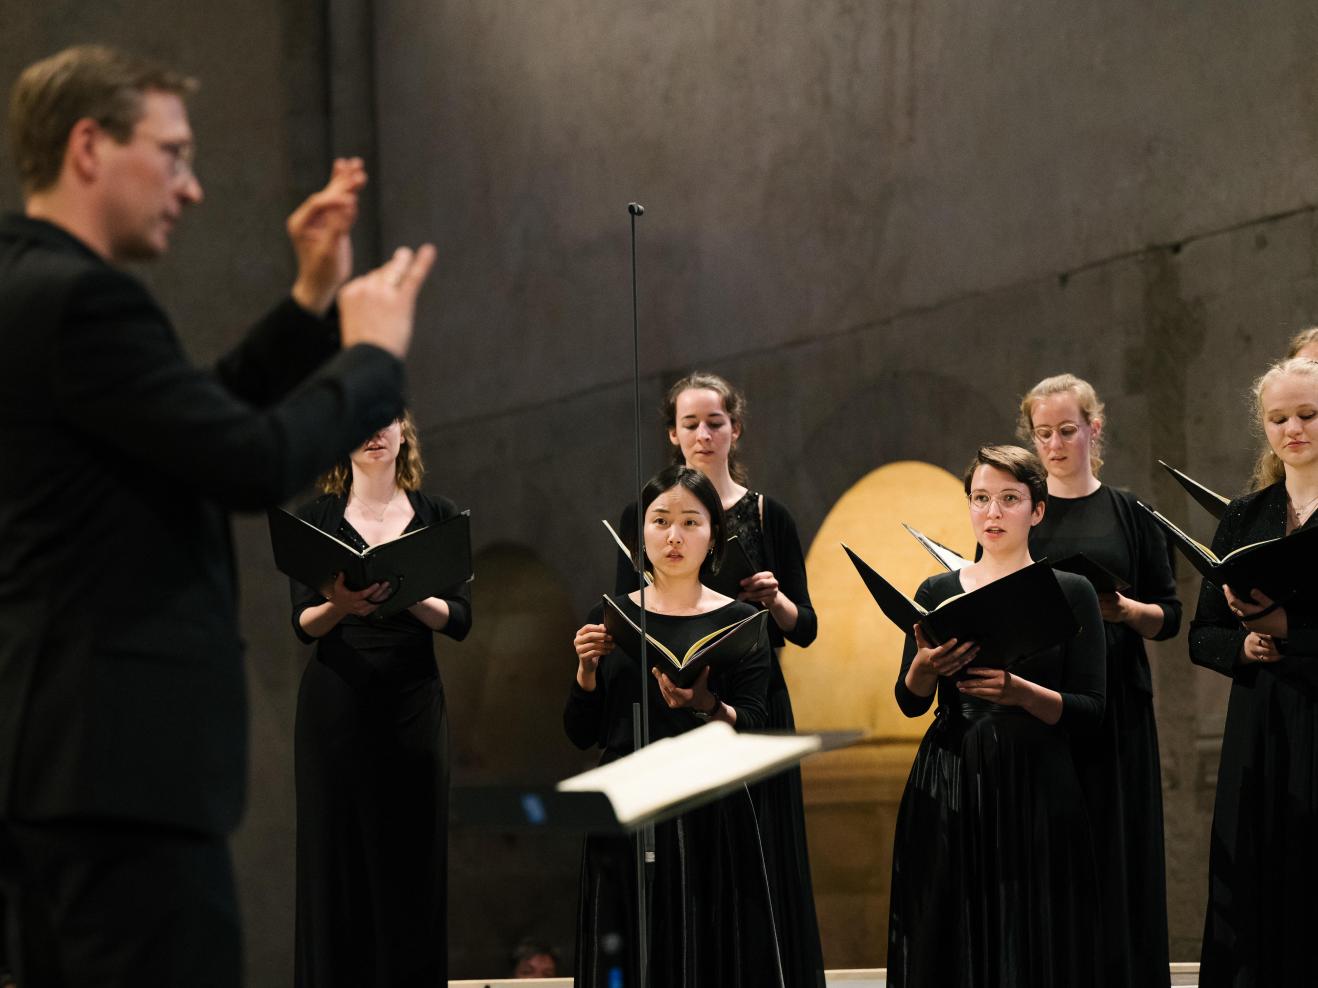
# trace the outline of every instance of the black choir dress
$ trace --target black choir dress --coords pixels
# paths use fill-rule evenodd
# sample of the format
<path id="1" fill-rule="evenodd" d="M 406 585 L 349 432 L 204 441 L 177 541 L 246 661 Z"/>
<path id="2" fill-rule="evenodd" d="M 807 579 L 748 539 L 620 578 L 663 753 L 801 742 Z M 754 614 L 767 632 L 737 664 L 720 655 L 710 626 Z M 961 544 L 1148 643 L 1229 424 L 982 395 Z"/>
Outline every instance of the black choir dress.
<path id="1" fill-rule="evenodd" d="M 1114 988 L 1165 988 L 1169 975 L 1166 892 L 1160 759 L 1149 664 L 1143 638 L 1127 625 L 1105 622 L 1106 654 L 1106 706 L 1100 731 L 1072 741 L 1093 829 L 1104 920 L 1105 985 Z M 1180 630 L 1181 611 L 1165 540 L 1158 526 L 1129 493 L 1105 485 L 1081 498 L 1048 497 L 1045 517 L 1031 532 L 1030 547 L 1033 558 L 1059 561 L 1080 552 L 1132 583 L 1125 596 L 1161 607 L 1164 622 L 1154 640 L 1170 639 Z"/>
<path id="2" fill-rule="evenodd" d="M 295 983 L 300 988 L 396 988 L 447 983 L 447 908 L 448 732 L 443 688 L 435 661 L 434 633 L 407 611 L 379 621 L 348 616 L 318 641 L 307 635 L 298 622 L 303 609 L 325 602 L 318 592 L 295 582 L 292 586 L 293 626 L 300 639 L 316 643 L 315 655 L 306 667 L 299 691 L 295 735 L 297 813 Z M 346 499 L 328 494 L 302 507 L 298 516 L 361 550 L 367 545 L 343 516 Z M 451 501 L 408 492 L 414 517 L 405 530 L 410 532 L 458 513 Z M 459 641 L 471 627 L 470 599 L 465 585 L 445 596 L 451 615 L 442 633 Z"/>
<path id="3" fill-rule="evenodd" d="M 1204 580 L 1190 634 L 1191 661 L 1231 678 L 1232 684 L 1224 729 L 1211 835 L 1208 898 L 1199 977 L 1202 988 L 1272 988 L 1313 983 L 1313 935 L 1318 926 L 1318 579 L 1285 605 L 1290 637 L 1278 645 L 1283 657 L 1278 663 L 1240 663 L 1240 650 L 1247 634 L 1231 613 L 1219 587 Z M 1231 502 L 1220 523 L 1211 548 L 1218 553 L 1285 534 L 1288 497 L 1280 483 Z M 1316 513 L 1304 527 L 1318 525 Z"/>
<path id="4" fill-rule="evenodd" d="M 1058 578 L 1081 629 L 1075 639 L 1015 663 L 1012 672 L 1063 694 L 1063 712 L 1057 725 L 1049 725 L 1017 707 L 1000 706 L 962 695 L 949 677 L 938 680 L 936 718 L 919 745 L 899 808 L 895 829 L 890 908 L 887 983 L 891 988 L 1092 988 L 1105 984 L 1101 967 L 1101 918 L 1090 826 L 1067 735 L 1098 729 L 1104 706 L 1102 622 L 1093 588 L 1083 578 L 1059 572 Z M 933 698 L 914 695 L 904 681 L 917 647 L 909 634 L 895 691 L 900 709 L 911 718 L 925 713 Z M 916 601 L 928 609 L 963 590 L 957 572 L 928 577 L 917 590 Z"/>
<path id="5" fill-rule="evenodd" d="M 781 952 L 788 983 L 795 988 L 824 988 L 824 968 L 808 851 L 800 766 L 794 767 L 750 787 L 759 819 L 775 915 L 781 935 Z M 777 651 L 786 641 L 807 648 L 817 637 L 817 617 L 809 596 L 804 556 L 795 521 L 785 506 L 770 497 L 763 497 L 763 521 L 760 510 L 762 495 L 750 490 L 726 512 L 727 536 L 736 536 L 757 570 L 774 572 L 782 593 L 798 607 L 798 621 L 791 632 L 784 634 L 771 619 L 768 624 L 773 648 L 769 673 L 767 729 L 795 731 L 795 719 Z M 635 572 L 620 552 L 616 586 L 618 594 L 635 589 Z M 618 531 L 627 533 L 635 528 L 635 517 L 624 514 Z"/>
<path id="6" fill-rule="evenodd" d="M 660 988 L 784 988 L 759 833 L 750 796 L 744 787 L 723 798 L 655 827 L 656 862 L 649 902 L 650 984 Z M 576 988 L 611 988 L 611 970 L 621 968 L 624 985 L 637 984 L 635 857 L 631 838 L 590 836 L 584 842 L 579 894 L 575 980 Z M 619 647 L 599 661 L 595 690 L 586 693 L 574 680 L 564 712 L 565 733 L 579 748 L 601 747 L 603 765 L 633 751 L 632 704 L 640 699 L 638 662 Z M 763 727 L 770 655 L 767 647 L 731 669 L 712 671 L 709 686 L 723 702 L 736 709 L 738 729 Z M 748 603 L 732 602 L 706 614 L 684 617 L 647 613 L 647 631 L 681 653 L 699 638 L 755 611 Z M 644 679 L 652 741 L 678 735 L 701 726 L 702 720 L 686 709 L 670 709 L 663 701 L 656 681 L 648 673 Z M 639 607 L 624 595 L 616 598 L 628 614 L 639 622 Z M 596 606 L 586 621 L 600 624 L 602 611 Z"/>

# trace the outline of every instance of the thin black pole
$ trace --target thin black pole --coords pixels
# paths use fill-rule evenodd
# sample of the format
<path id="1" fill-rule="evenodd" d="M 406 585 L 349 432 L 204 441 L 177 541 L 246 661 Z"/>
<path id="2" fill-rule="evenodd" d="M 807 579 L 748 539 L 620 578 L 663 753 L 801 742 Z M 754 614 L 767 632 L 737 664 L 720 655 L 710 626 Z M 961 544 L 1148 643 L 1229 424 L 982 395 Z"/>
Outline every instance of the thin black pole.
<path id="1" fill-rule="evenodd" d="M 639 737 L 635 738 L 637 751 L 649 743 L 647 632 L 645 589 L 645 555 L 643 514 L 640 497 L 643 480 L 641 449 L 639 336 L 636 238 L 636 219 L 644 213 L 644 208 L 637 202 L 627 204 L 630 217 L 633 326 L 635 493 L 636 532 L 638 561 L 638 586 L 640 602 L 640 698 Z M 636 845 L 638 945 L 639 976 L 638 988 L 648 988 L 648 882 L 656 860 L 654 826 L 648 823 L 637 836 Z"/>

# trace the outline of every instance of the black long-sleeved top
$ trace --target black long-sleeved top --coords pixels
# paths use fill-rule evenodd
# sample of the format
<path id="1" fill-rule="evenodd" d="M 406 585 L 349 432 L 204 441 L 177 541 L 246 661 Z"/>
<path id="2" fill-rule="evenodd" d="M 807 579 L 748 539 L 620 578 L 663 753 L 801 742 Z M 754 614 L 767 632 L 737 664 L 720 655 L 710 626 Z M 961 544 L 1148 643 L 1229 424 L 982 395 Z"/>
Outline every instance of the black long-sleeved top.
<path id="1" fill-rule="evenodd" d="M 585 692 L 574 679 L 564 711 L 564 728 L 570 740 L 582 750 L 597 746 L 604 750 L 599 763 L 603 765 L 633 752 L 632 704 L 640 698 L 638 660 L 618 647 L 601 658 L 596 674 L 596 688 Z M 766 698 L 771 656 L 767 646 L 731 668 L 713 668 L 708 685 L 721 701 L 737 711 L 737 730 L 752 730 L 763 727 L 767 717 Z M 757 611 L 751 604 L 735 601 L 707 613 L 690 616 L 673 616 L 647 612 L 647 633 L 664 642 L 680 656 L 692 642 Z M 679 735 L 702 725 L 703 721 L 689 710 L 669 708 L 664 702 L 657 683 L 647 671 L 645 678 L 651 740 Z M 624 595 L 616 598 L 628 615 L 639 622 L 640 608 Z M 602 621 L 602 604 L 591 610 L 586 623 L 597 624 Z"/>
<path id="2" fill-rule="evenodd" d="M 1240 662 L 1240 650 L 1248 633 L 1230 610 L 1220 587 L 1204 579 L 1189 636 L 1190 656 L 1194 663 L 1231 677 L 1254 677 L 1260 665 Z M 1220 556 L 1238 547 L 1281 537 L 1285 534 L 1287 499 L 1284 483 L 1279 483 L 1232 501 L 1223 515 L 1212 543 L 1213 552 Z M 1276 643 L 1284 658 L 1274 666 L 1276 672 L 1307 671 L 1311 663 L 1297 660 L 1318 656 L 1318 582 L 1317 578 L 1314 584 L 1285 605 L 1288 622 L 1288 638 Z M 1317 511 L 1303 527 L 1318 525 Z M 1233 587 L 1233 591 L 1242 596 L 1249 588 Z"/>
<path id="3" fill-rule="evenodd" d="M 770 497 L 748 492 L 746 498 L 754 499 L 753 511 L 747 514 L 752 524 L 759 525 L 758 498 L 762 496 L 764 504 L 762 528 L 763 539 L 740 539 L 752 562 L 773 573 L 778 580 L 780 592 L 795 604 L 798 611 L 797 622 L 791 631 L 784 632 L 771 620 L 769 624 L 770 644 L 777 649 L 786 641 L 801 647 L 808 647 L 817 638 L 818 622 L 809 594 L 804 554 L 796 524 L 789 510 L 781 503 Z M 626 556 L 618 552 L 614 592 L 624 594 L 636 590 L 638 576 Z M 621 513 L 617 530 L 625 541 L 632 545 L 635 526 L 635 509 L 633 505 Z M 762 547 L 763 558 L 757 558 L 756 544 Z M 741 534 L 730 525 L 729 536 Z"/>
<path id="4" fill-rule="evenodd" d="M 352 637 L 353 629 L 361 627 L 378 629 L 384 626 L 423 630 L 428 638 L 430 631 L 421 621 L 405 610 L 381 622 L 347 616 L 320 640 L 308 633 L 300 623 L 301 614 L 308 608 L 326 602 L 323 595 L 295 580 L 290 580 L 293 630 L 299 639 L 308 643 L 343 637 L 346 625 L 348 639 Z M 404 534 L 441 522 L 460 513 L 455 503 L 446 498 L 428 495 L 418 491 L 409 491 L 406 495 L 415 515 L 404 530 Z M 297 513 L 299 517 L 327 533 L 334 534 L 342 523 L 347 502 L 347 496 L 326 494 L 302 506 Z M 440 633 L 461 642 L 470 630 L 472 621 L 470 584 L 465 583 L 443 595 L 450 611 L 448 620 Z"/>
<path id="5" fill-rule="evenodd" d="M 1182 606 L 1176 595 L 1176 585 L 1166 541 L 1153 518 L 1139 506 L 1134 494 L 1104 484 L 1091 494 L 1080 498 L 1049 498 L 1044 519 L 1030 532 L 1031 555 L 1056 561 L 1079 550 L 1128 579 L 1132 586 L 1123 593 L 1134 600 L 1159 606 L 1164 618 L 1152 641 L 1169 640 L 1181 630 Z M 1110 626 L 1107 633 L 1121 645 L 1124 654 L 1130 656 L 1127 673 L 1132 683 L 1145 693 L 1152 694 L 1152 680 L 1144 638 L 1128 626 Z M 1115 531 L 1106 530 L 1115 518 Z M 1129 555 L 1119 562 L 1113 557 Z"/>
<path id="6" fill-rule="evenodd" d="M 1055 690 L 1062 695 L 1063 710 L 1058 725 L 1074 733 L 1094 730 L 1102 721 L 1105 699 L 1105 648 L 1103 626 L 1096 595 L 1090 583 L 1083 578 L 1066 572 L 1057 572 L 1056 576 L 1080 628 L 1074 639 L 1021 660 L 1011 666 L 1011 672 L 1040 686 Z M 909 689 L 904 680 L 918 648 L 914 637 L 908 631 L 895 693 L 899 707 L 907 717 L 917 717 L 927 712 L 936 695 L 940 709 L 958 710 L 972 707 L 989 710 L 1002 708 L 961 694 L 953 678 L 940 676 L 935 694 L 920 696 Z M 946 572 L 927 578 L 917 590 L 915 601 L 929 611 L 950 597 L 963 592 L 958 572 Z"/>

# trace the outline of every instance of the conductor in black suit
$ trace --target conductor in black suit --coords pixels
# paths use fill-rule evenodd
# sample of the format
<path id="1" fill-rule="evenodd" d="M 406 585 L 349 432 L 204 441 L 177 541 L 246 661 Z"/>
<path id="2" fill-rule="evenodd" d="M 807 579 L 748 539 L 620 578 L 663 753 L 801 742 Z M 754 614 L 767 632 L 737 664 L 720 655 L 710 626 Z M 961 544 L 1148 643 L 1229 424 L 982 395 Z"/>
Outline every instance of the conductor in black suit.
<path id="1" fill-rule="evenodd" d="M 381 268 L 351 282 L 350 230 L 364 173 L 360 160 L 338 160 L 327 188 L 308 199 L 287 221 L 299 268 L 294 288 L 210 373 L 191 366 L 168 319 L 142 284 L 118 265 L 163 255 L 182 212 L 202 199 L 184 99 L 195 83 L 171 70 L 95 45 L 66 50 L 24 70 L 11 94 L 11 138 L 24 193 L 25 213 L 0 218 L 0 435 L 7 463 L 0 475 L 0 873 L 9 900 L 11 960 L 22 986 L 235 986 L 241 982 L 239 926 L 227 839 L 242 815 L 246 758 L 246 702 L 228 511 L 262 508 L 287 498 L 402 410 L 403 358 L 410 341 L 415 298 L 434 257 L 433 247 L 399 251 Z M 326 318 L 337 297 L 339 322 Z"/>

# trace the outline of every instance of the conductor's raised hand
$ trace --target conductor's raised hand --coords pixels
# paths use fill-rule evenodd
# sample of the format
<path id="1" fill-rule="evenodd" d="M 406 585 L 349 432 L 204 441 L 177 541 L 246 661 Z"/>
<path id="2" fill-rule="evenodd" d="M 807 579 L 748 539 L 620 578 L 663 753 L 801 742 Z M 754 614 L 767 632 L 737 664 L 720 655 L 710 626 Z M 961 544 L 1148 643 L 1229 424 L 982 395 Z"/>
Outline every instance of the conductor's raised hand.
<path id="1" fill-rule="evenodd" d="M 358 591 L 351 590 L 346 587 L 344 573 L 337 574 L 333 585 L 322 590 L 323 595 L 336 611 L 345 615 L 351 614 L 360 617 L 368 616 L 378 608 L 379 602 L 371 599 L 388 588 L 388 583 L 376 582 Z"/>
<path id="2" fill-rule="evenodd" d="M 955 637 L 936 647 L 929 643 L 920 624 L 913 625 L 913 633 L 917 646 L 917 650 L 910 667 L 916 670 L 918 674 L 945 676 L 952 676 L 971 662 L 979 654 L 979 646 L 974 642 L 959 643 Z"/>
<path id="3" fill-rule="evenodd" d="M 286 227 L 297 258 L 298 272 L 292 293 L 295 300 L 305 309 L 318 315 L 326 314 L 339 289 L 352 274 L 351 231 L 358 214 L 358 195 L 368 179 L 361 158 L 341 158 L 335 160 L 327 186 L 306 199 L 289 217 Z"/>
<path id="4" fill-rule="evenodd" d="M 1240 596 L 1229 586 L 1223 585 L 1224 596 L 1232 613 L 1249 632 L 1284 639 L 1288 637 L 1288 618 L 1285 609 L 1257 589 L 1247 590 L 1245 596 Z"/>
<path id="5" fill-rule="evenodd" d="M 398 248 L 390 260 L 374 270 L 347 283 L 339 293 L 342 344 L 345 348 L 358 344 L 371 344 L 386 350 L 401 359 L 406 355 L 412 336 L 416 298 L 433 264 L 436 254 L 434 245 L 426 244 L 414 251 L 405 247 Z"/>

